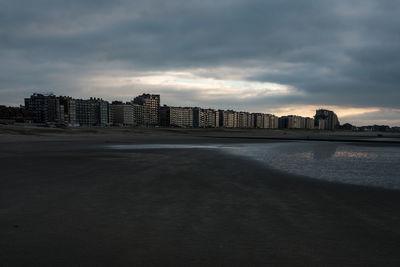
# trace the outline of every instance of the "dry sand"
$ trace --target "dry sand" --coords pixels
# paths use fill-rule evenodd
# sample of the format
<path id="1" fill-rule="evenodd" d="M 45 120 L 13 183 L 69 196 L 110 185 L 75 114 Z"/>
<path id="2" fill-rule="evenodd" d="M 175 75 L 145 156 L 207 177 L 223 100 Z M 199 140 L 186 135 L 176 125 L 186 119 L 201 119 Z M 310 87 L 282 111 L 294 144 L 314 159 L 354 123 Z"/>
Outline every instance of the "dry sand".
<path id="1" fill-rule="evenodd" d="M 238 142 L 237 139 L 197 137 L 192 134 L 164 130 L 156 132 L 144 129 L 142 133 L 124 132 L 99 134 L 91 132 L 73 134 L 64 132 L 60 133 L 3 133 L 0 137 L 0 266 L 400 266 L 400 193 L 396 191 L 324 182 L 272 170 L 259 163 L 209 150 L 151 150 L 117 151 L 105 149 L 106 145 L 124 143 L 221 143 Z M 245 142 L 260 142 L 260 140 L 248 140 Z"/>
<path id="2" fill-rule="evenodd" d="M 124 137 L 141 136 L 170 136 L 174 135 L 229 138 L 254 138 L 277 139 L 288 139 L 344 140 L 350 139 L 355 140 L 361 140 L 373 137 L 379 137 L 400 138 L 400 132 L 362 132 L 340 131 L 302 130 L 304 129 L 238 129 L 216 128 L 189 128 L 185 129 L 179 128 L 159 128 L 125 127 L 97 127 L 59 128 L 49 128 L 28 126 L 0 125 L 0 136 L 7 136 L 11 135 L 24 136 L 56 136 L 60 137 L 65 136 L 69 138 L 80 136 L 90 136 L 94 137 L 105 136 L 124 138 Z"/>

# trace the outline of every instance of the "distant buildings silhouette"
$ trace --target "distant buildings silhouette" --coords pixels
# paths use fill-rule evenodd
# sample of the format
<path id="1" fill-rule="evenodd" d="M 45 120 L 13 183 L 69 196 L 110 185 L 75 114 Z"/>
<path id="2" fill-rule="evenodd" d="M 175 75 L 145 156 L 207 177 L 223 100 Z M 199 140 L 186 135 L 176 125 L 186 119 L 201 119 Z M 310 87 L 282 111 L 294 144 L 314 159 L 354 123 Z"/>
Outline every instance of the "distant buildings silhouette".
<path id="1" fill-rule="evenodd" d="M 344 130 L 355 131 L 359 130 L 366 131 L 387 131 L 399 129 L 395 127 L 392 129 L 388 126 L 372 126 L 356 127 L 350 124 L 340 125 L 337 115 L 333 111 L 322 109 L 317 110 L 314 118 L 304 117 L 293 115 L 278 117 L 272 114 L 252 113 L 242 111 L 206 109 L 198 107 L 186 107 L 160 106 L 160 95 L 148 94 L 139 95 L 129 102 L 114 101 L 110 103 L 100 98 L 77 99 L 67 96 L 56 96 L 52 94 L 40 94 L 36 93 L 25 99 L 25 105 L 18 108 L 0 106 L 0 122 L 5 123 L 23 122 L 44 125 L 62 125 L 75 127 L 80 126 L 134 126 L 159 127 L 204 128 L 248 128 L 271 129 L 295 129 Z"/>

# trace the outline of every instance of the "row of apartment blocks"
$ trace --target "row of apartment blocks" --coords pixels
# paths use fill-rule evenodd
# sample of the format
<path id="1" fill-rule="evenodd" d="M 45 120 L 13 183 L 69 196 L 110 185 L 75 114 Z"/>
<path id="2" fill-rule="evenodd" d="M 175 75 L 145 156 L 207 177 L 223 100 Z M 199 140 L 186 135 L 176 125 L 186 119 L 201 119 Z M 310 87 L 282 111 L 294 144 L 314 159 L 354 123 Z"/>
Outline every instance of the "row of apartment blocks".
<path id="1" fill-rule="evenodd" d="M 215 128 L 219 127 L 228 128 L 278 128 L 279 124 L 279 119 L 276 115 L 258 113 L 240 112 L 229 110 L 224 110 L 204 109 L 196 107 L 173 107 L 164 105 L 160 109 L 161 126 L 168 127 L 199 128 Z"/>
<path id="2" fill-rule="evenodd" d="M 49 123 L 62 124 L 70 126 L 108 126 L 112 125 L 127 126 L 143 125 L 148 126 L 180 127 L 187 128 L 215 128 L 219 127 L 228 128 L 253 128 L 274 129 L 278 128 L 301 129 L 336 129 L 339 125 L 339 121 L 335 113 L 331 111 L 321 109 L 317 111 L 315 117 L 311 118 L 292 115 L 278 117 L 271 114 L 240 112 L 232 110 L 223 110 L 205 109 L 197 107 L 174 107 L 165 105 L 160 108 L 160 95 L 148 94 L 139 95 L 129 102 L 114 101 L 110 103 L 100 98 L 80 99 L 76 99 L 66 96 L 56 96 L 52 94 L 34 94 L 29 98 L 25 98 L 25 109 L 31 112 L 33 123 Z"/>
<path id="3" fill-rule="evenodd" d="M 119 101 L 115 101 L 111 103 L 99 98 L 81 99 L 75 99 L 71 97 L 63 96 L 58 97 L 52 94 L 34 94 L 29 98 L 25 98 L 25 109 L 32 112 L 33 123 L 47 123 L 64 124 L 70 126 L 95 126 L 118 125 L 141 125 L 152 126 L 159 125 L 160 96 L 156 95 L 144 94 L 136 97 L 130 102 L 124 103 Z"/>
<path id="4" fill-rule="evenodd" d="M 337 129 L 340 125 L 337 115 L 332 111 L 321 109 L 317 110 L 314 118 L 291 115 L 279 117 L 271 114 L 240 112 L 229 110 L 224 110 L 204 109 L 196 107 L 173 107 L 164 105 L 160 109 L 161 126 L 168 127 L 177 127 L 212 128 L 218 127 L 229 128 L 253 128 L 274 129 L 278 128 L 289 129 L 311 129 L 330 130 Z"/>

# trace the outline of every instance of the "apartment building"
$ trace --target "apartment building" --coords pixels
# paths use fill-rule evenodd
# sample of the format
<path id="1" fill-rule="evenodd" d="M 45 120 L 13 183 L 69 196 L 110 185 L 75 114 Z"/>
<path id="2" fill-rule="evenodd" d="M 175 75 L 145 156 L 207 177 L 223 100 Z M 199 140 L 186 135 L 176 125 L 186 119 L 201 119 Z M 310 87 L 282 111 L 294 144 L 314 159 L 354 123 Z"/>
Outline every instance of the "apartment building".
<path id="1" fill-rule="evenodd" d="M 134 106 L 130 103 L 124 103 L 119 101 L 115 101 L 111 103 L 110 107 L 110 111 L 113 125 L 130 126 L 134 125 L 135 124 L 134 117 Z"/>
<path id="2" fill-rule="evenodd" d="M 220 120 L 219 124 L 221 127 L 228 128 L 237 128 L 239 124 L 239 117 L 238 112 L 231 110 L 219 110 L 218 112 L 219 116 L 219 120 Z"/>
<path id="3" fill-rule="evenodd" d="M 30 98 L 25 98 L 25 109 L 32 112 L 32 116 L 33 122 L 38 123 L 63 123 L 63 115 L 62 117 L 63 112 L 60 108 L 60 104 L 58 98 L 53 94 L 39 94 L 35 93 L 30 96 Z"/>
<path id="4" fill-rule="evenodd" d="M 169 127 L 176 127 L 189 128 L 194 127 L 193 112 L 193 108 L 189 107 L 172 107 L 164 105 L 164 106 L 160 108 L 160 123 L 162 126 Z"/>
<path id="5" fill-rule="evenodd" d="M 204 109 L 196 107 L 194 108 L 193 109 L 193 127 L 200 128 L 214 128 L 219 127 L 220 123 L 219 120 L 219 112 L 213 109 Z"/>
<path id="6" fill-rule="evenodd" d="M 59 99 L 60 105 L 63 106 L 64 111 L 62 115 L 64 120 L 64 123 L 70 126 L 77 126 L 76 107 L 76 100 L 71 97 L 65 96 L 60 96 Z"/>
<path id="7" fill-rule="evenodd" d="M 137 118 L 138 120 L 137 121 L 144 125 L 149 126 L 155 126 L 160 124 L 160 95 L 148 94 L 142 94 L 142 95 L 135 97 L 132 101 L 133 104 L 139 105 L 143 107 L 143 113 L 141 114 L 142 118 Z"/>
<path id="8" fill-rule="evenodd" d="M 332 111 L 324 109 L 318 109 L 320 110 L 316 110 L 316 115 L 315 113 L 314 120 L 315 128 L 325 130 L 333 130 L 339 127 L 340 125 L 337 115 Z"/>

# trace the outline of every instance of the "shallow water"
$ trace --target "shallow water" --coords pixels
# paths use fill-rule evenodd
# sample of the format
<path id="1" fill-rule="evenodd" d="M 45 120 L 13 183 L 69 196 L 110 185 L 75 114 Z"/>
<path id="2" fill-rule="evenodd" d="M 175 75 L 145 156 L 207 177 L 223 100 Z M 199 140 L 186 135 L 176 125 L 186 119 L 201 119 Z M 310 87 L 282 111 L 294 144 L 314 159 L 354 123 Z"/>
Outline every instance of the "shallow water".
<path id="1" fill-rule="evenodd" d="M 388 188 L 393 189 L 400 189 L 400 147 L 376 146 L 366 146 L 332 142 L 289 142 L 287 143 L 263 144 L 254 144 L 242 145 L 230 148 L 229 151 L 234 154 L 246 156 L 262 162 L 273 168 L 292 173 L 330 181 Z"/>
<path id="2" fill-rule="evenodd" d="M 109 148 L 116 149 L 209 149 L 216 150 L 235 155 L 247 157 L 256 160 L 265 164 L 272 168 L 282 171 L 324 180 L 353 184 L 373 186 L 400 190 L 400 147 L 396 146 L 384 146 L 354 145 L 345 143 L 331 142 L 315 142 L 309 141 L 297 142 L 268 143 L 234 144 L 225 145 L 219 144 L 206 144 L 202 145 L 184 144 L 157 144 L 135 145 L 119 145 L 109 146 Z"/>
<path id="3" fill-rule="evenodd" d="M 371 138 L 367 138 L 363 140 L 374 141 L 383 141 L 381 142 L 389 141 L 393 141 L 400 142 L 400 138 L 396 137 L 375 137 Z"/>
<path id="4" fill-rule="evenodd" d="M 120 150 L 135 150 L 154 149 L 216 149 L 222 147 L 221 145 L 211 144 L 197 144 L 199 145 L 191 144 L 133 144 L 129 145 L 111 145 L 107 146 L 108 148 Z"/>

